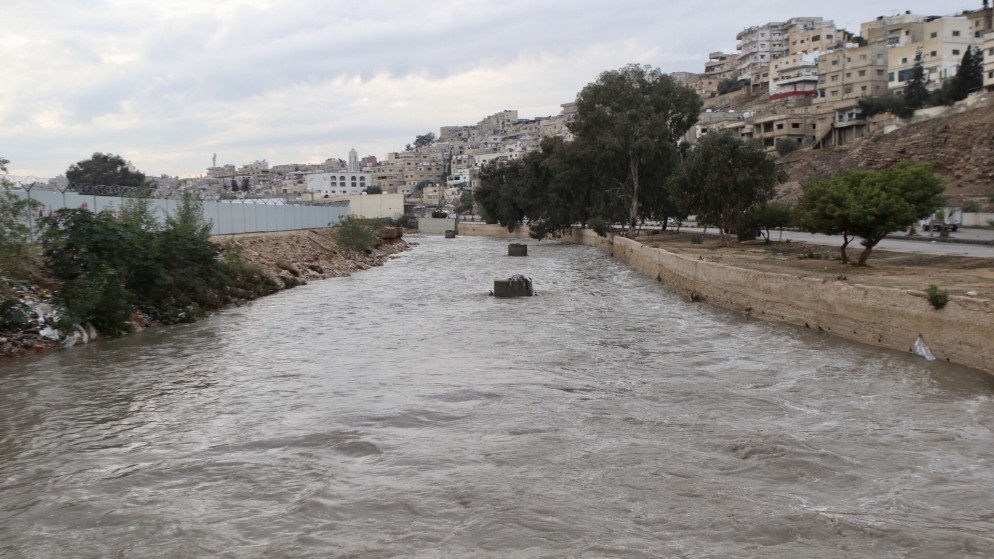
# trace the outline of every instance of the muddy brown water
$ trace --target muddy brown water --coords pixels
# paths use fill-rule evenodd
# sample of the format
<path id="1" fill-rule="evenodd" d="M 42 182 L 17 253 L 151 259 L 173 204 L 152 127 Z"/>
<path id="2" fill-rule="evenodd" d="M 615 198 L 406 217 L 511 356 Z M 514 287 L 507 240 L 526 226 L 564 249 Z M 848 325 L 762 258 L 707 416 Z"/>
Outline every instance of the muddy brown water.
<path id="1" fill-rule="evenodd" d="M 294 289 L 202 321 L 0 364 L 0 557 L 20 558 L 85 557 L 802 557 L 992 557 L 994 548 L 994 380 L 977 371 L 842 341 L 802 328 L 759 321 L 686 299 L 591 247 L 530 241 L 526 258 L 507 257 L 507 240 L 427 237 L 383 267 Z M 532 277 L 537 297 L 501 300 L 488 296 L 493 280 L 516 272 Z"/>

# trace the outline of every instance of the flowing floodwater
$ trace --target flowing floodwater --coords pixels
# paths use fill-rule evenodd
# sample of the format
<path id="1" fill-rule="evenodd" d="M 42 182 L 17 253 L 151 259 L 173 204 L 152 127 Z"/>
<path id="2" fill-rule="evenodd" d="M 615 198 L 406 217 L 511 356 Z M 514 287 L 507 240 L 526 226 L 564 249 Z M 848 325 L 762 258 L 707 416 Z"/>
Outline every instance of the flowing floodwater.
<path id="1" fill-rule="evenodd" d="M 376 269 L 296 288 L 194 324 L 153 329 L 129 337 L 0 364 L 0 557 L 155 557 L 992 557 L 994 547 L 994 379 L 976 371 L 842 341 L 806 329 L 758 321 L 704 304 L 696 304 L 590 247 L 548 242 L 530 243 L 528 258 L 506 257 L 506 240 L 415 238 L 421 245 Z M 488 297 L 493 279 L 515 273 L 531 276 L 540 296 L 515 300 Z"/>

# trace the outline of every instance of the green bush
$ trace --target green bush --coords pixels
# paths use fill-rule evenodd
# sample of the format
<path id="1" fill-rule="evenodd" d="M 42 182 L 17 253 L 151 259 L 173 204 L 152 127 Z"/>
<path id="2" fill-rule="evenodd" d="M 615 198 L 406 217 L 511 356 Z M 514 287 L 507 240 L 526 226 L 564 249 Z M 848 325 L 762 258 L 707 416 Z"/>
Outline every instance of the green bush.
<path id="1" fill-rule="evenodd" d="M 440 218 L 444 219 L 449 217 L 449 216 L 448 212 L 441 210 L 434 210 L 431 215 L 432 218 Z"/>
<path id="2" fill-rule="evenodd" d="M 593 217 L 588 222 L 588 226 L 597 234 L 602 237 L 606 237 L 608 230 L 608 224 L 603 218 L 599 217 Z"/>
<path id="3" fill-rule="evenodd" d="M 373 247 L 377 239 L 376 226 L 369 220 L 349 216 L 338 225 L 338 239 L 340 244 L 355 251 L 368 253 Z"/>
<path id="4" fill-rule="evenodd" d="M 30 231 L 28 225 L 29 214 L 30 210 L 41 205 L 38 201 L 19 197 L 7 191 L 5 184 L 0 186 L 0 274 L 15 278 L 24 278 L 27 274 L 27 266 L 31 249 Z"/>
<path id="5" fill-rule="evenodd" d="M 780 138 L 776 140 L 775 149 L 780 156 L 784 156 L 799 149 L 800 145 L 796 140 L 788 138 Z"/>
<path id="6" fill-rule="evenodd" d="M 926 295 L 929 302 L 935 309 L 942 309 L 948 302 L 948 290 L 940 290 L 938 286 L 934 284 L 930 284 L 926 291 Z"/>
<path id="7" fill-rule="evenodd" d="M 979 202 L 973 201 L 967 201 L 962 208 L 962 213 L 978 213 L 982 212 L 982 208 Z"/>

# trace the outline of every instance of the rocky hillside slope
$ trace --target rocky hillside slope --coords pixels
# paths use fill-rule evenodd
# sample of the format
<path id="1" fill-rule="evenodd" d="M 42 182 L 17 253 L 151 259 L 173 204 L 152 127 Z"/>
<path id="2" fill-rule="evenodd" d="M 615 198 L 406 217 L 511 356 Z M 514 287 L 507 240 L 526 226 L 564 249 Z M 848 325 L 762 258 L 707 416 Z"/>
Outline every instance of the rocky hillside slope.
<path id="1" fill-rule="evenodd" d="M 889 168 L 902 160 L 909 159 L 915 162 L 935 161 L 935 173 L 944 179 L 950 205 L 961 205 L 967 201 L 974 200 L 989 207 L 989 196 L 994 195 L 994 98 L 975 102 L 972 106 L 959 107 L 945 110 L 931 109 L 939 114 L 931 118 L 916 117 L 911 124 L 895 129 L 889 127 L 871 134 L 849 145 L 827 150 L 799 150 L 782 158 L 781 162 L 786 165 L 791 179 L 781 189 L 780 198 L 793 202 L 800 194 L 800 182 L 809 177 L 826 178 L 841 170 L 850 169 L 879 170 Z"/>
<path id="2" fill-rule="evenodd" d="M 402 230 L 393 228 L 382 231 L 377 246 L 368 253 L 358 252 L 339 245 L 336 228 L 293 231 L 234 235 L 212 238 L 219 245 L 237 244 L 240 255 L 248 265 L 258 270 L 272 291 L 294 287 L 318 279 L 346 276 L 352 273 L 385 263 L 391 255 L 408 249 L 409 245 L 402 238 Z M 30 281 L 4 283 L 0 288 L 0 300 L 12 302 L 21 313 L 23 323 L 18 327 L 0 331 L 0 361 L 27 354 L 39 354 L 58 348 L 58 342 L 42 334 L 52 335 L 58 283 L 35 273 Z M 148 319 L 137 313 L 130 320 L 136 329 L 150 325 Z"/>

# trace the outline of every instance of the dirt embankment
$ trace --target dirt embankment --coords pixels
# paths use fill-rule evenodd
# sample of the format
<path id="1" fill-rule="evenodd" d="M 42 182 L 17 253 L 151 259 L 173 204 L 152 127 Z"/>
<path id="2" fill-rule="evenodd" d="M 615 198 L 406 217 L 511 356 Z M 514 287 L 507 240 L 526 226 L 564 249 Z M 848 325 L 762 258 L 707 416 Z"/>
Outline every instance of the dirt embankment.
<path id="1" fill-rule="evenodd" d="M 840 171 L 850 169 L 878 170 L 887 169 L 904 160 L 916 162 L 935 162 L 934 173 L 945 181 L 947 196 L 951 205 L 960 205 L 968 201 L 975 201 L 984 206 L 990 205 L 988 197 L 994 194 L 994 99 L 978 101 L 974 107 L 949 108 L 934 118 L 917 117 L 913 123 L 894 129 L 888 128 L 873 133 L 848 145 L 828 150 L 799 150 L 781 158 L 791 178 L 781 189 L 779 198 L 789 201 L 795 201 L 801 194 L 800 183 L 807 178 L 828 178 Z M 938 112 L 944 109 L 929 109 Z"/>
<path id="2" fill-rule="evenodd" d="M 410 248 L 399 229 L 385 231 L 374 248 L 368 254 L 339 246 L 336 229 L 312 229 L 308 230 L 232 235 L 212 238 L 214 242 L 224 246 L 235 243 L 239 253 L 248 265 L 256 267 L 266 277 L 274 290 L 286 289 L 320 279 L 344 276 L 385 263 L 392 255 Z M 28 354 L 39 354 L 59 348 L 58 342 L 42 335 L 54 322 L 58 284 L 48 279 L 36 274 L 31 280 L 3 286 L 2 300 L 15 302 L 23 317 L 24 323 L 19 327 L 0 331 L 0 361 Z M 138 318 L 133 323 L 148 326 L 147 322 Z"/>

